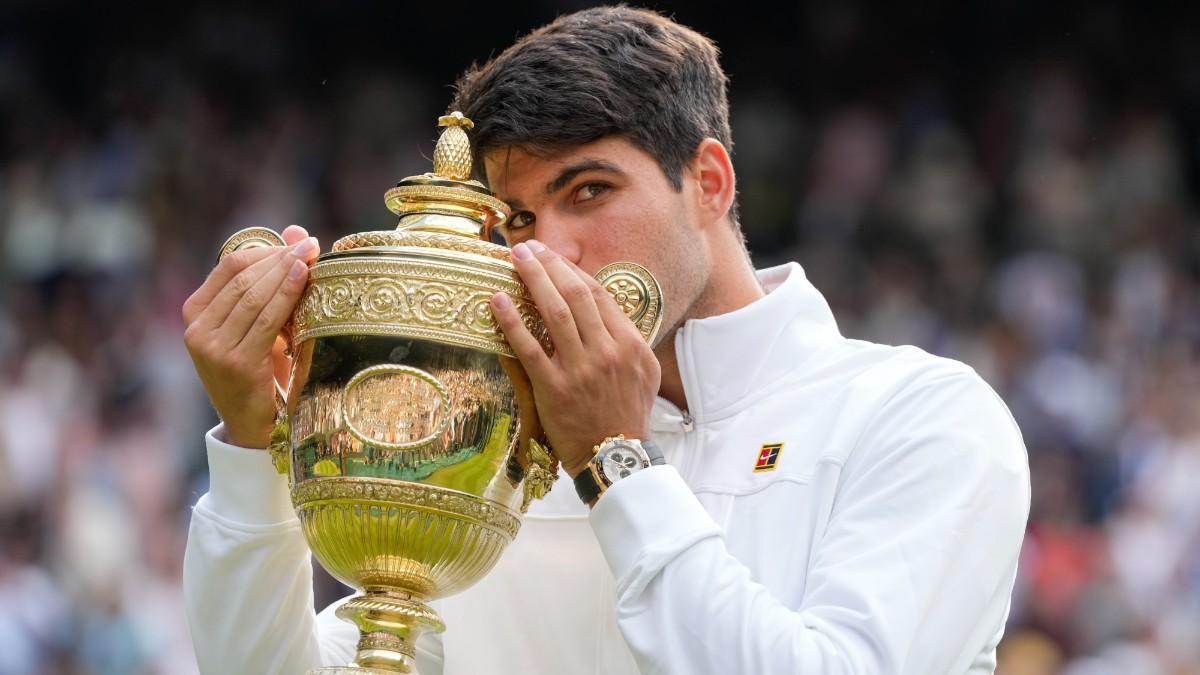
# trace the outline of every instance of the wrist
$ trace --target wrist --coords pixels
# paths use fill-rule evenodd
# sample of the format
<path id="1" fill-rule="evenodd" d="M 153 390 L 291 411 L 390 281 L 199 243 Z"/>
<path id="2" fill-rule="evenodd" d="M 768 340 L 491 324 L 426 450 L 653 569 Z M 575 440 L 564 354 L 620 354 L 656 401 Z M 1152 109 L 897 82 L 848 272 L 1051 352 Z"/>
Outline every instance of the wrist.
<path id="1" fill-rule="evenodd" d="M 244 429 L 232 426 L 227 422 L 223 422 L 214 433 L 214 437 L 223 442 L 238 448 L 265 450 L 270 443 L 270 429 L 263 433 L 248 432 Z"/>
<path id="2" fill-rule="evenodd" d="M 578 459 L 570 463 L 562 462 L 563 469 L 571 479 L 575 479 L 581 473 L 587 469 L 593 455 L 593 451 L 590 447 L 586 452 L 580 455 Z"/>
<path id="3" fill-rule="evenodd" d="M 572 476 L 576 491 L 581 500 L 591 508 L 612 485 L 652 466 L 664 463 L 664 457 L 660 449 L 648 439 L 633 438 L 618 435 L 606 438 L 594 448 L 591 457 L 582 470 Z"/>
<path id="4" fill-rule="evenodd" d="M 592 439 L 589 444 L 580 447 L 567 458 L 560 458 L 564 471 L 574 480 L 581 472 L 586 471 L 601 446 L 606 440 L 620 436 L 629 439 L 634 439 L 642 441 L 649 438 L 648 430 L 639 432 L 615 432 Z"/>

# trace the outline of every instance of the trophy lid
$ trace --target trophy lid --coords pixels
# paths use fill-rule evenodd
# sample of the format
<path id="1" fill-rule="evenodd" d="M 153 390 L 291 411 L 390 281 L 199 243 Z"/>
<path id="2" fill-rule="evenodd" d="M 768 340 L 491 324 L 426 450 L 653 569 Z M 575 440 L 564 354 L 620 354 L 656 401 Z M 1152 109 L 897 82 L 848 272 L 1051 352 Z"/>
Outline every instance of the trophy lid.
<path id="1" fill-rule="evenodd" d="M 470 179 L 473 163 L 467 132 L 474 124 L 457 111 L 438 119 L 443 130 L 434 152 L 432 172 L 406 178 L 385 193 L 385 204 L 401 218 L 394 230 L 360 232 L 339 238 L 311 269 L 308 288 L 294 318 L 296 340 L 343 334 L 406 336 L 514 356 L 493 318 L 488 302 L 495 293 L 507 293 L 526 324 L 548 353 L 554 351 L 547 331 L 529 293 L 515 272 L 508 248 L 489 241 L 492 227 L 510 214 L 512 209 L 480 182 Z M 595 276 L 651 342 L 661 321 L 661 290 L 650 272 L 632 262 L 610 263 Z"/>
<path id="2" fill-rule="evenodd" d="M 489 257 L 508 260 L 507 250 L 482 240 L 490 236 L 491 227 L 509 215 L 511 209 L 479 181 L 470 179 L 473 164 L 471 148 L 466 131 L 474 127 L 472 121 L 457 111 L 439 118 L 438 125 L 444 129 L 437 143 L 433 157 L 433 171 L 405 178 L 385 193 L 385 205 L 401 218 L 395 230 L 359 233 L 342 238 L 335 242 L 331 250 L 337 252 L 380 246 L 449 246 L 460 249 L 467 246 L 473 252 Z M 466 244 L 464 240 L 475 241 L 485 245 Z"/>

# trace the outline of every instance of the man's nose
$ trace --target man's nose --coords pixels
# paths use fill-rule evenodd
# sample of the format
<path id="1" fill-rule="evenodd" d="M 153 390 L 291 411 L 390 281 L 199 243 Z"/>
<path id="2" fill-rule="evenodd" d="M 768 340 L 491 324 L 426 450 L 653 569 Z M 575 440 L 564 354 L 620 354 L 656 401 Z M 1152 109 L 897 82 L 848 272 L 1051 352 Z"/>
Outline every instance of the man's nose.
<path id="1" fill-rule="evenodd" d="M 579 265 L 582 255 L 583 248 L 578 236 L 570 226 L 563 224 L 557 226 L 553 223 L 539 223 L 540 227 L 535 235 L 538 240 L 551 250 L 575 264 Z"/>

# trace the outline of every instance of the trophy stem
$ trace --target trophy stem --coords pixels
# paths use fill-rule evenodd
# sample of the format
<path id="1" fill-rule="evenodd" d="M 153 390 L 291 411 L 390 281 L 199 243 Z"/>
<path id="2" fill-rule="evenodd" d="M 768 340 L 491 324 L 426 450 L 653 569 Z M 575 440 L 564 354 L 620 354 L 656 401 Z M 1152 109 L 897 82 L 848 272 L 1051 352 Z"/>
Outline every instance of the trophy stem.
<path id="1" fill-rule="evenodd" d="M 437 613 L 425 603 L 406 592 L 384 587 L 366 587 L 362 593 L 348 601 L 336 610 L 337 617 L 354 623 L 361 631 L 353 666 L 326 668 L 310 671 L 308 675 L 340 675 L 350 673 L 357 675 L 376 674 L 413 673 L 415 666 L 415 644 L 420 634 L 426 630 L 443 631 L 444 625 Z"/>

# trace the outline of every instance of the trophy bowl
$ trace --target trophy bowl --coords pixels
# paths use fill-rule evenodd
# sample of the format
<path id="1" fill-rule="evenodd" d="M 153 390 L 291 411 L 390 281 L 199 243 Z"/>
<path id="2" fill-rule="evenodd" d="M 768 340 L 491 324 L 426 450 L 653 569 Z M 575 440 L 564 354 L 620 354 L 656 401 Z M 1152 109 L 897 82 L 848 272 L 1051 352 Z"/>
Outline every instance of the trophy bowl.
<path id="1" fill-rule="evenodd" d="M 405 179 L 385 194 L 386 205 L 401 218 L 396 229 L 343 236 L 311 268 L 307 286 L 284 334 L 293 363 L 287 389 L 280 392 L 278 421 L 270 449 L 277 468 L 288 477 L 291 497 L 308 544 L 319 563 L 336 578 L 361 592 L 335 610 L 338 616 L 357 625 L 361 634 L 353 665 L 317 669 L 316 673 L 404 673 L 413 671 L 416 639 L 423 630 L 443 631 L 444 625 L 427 601 L 463 590 L 487 574 L 517 532 L 525 509 L 549 490 L 558 472 L 557 462 L 540 440 L 541 430 L 528 386 L 514 387 L 512 351 L 495 323 L 488 301 L 499 291 L 509 295 L 532 333 L 549 352 L 553 346 L 526 288 L 516 275 L 507 249 L 482 238 L 510 209 L 470 176 L 469 121 L 457 113 L 438 120 L 445 128 L 434 154 L 434 172 Z M 661 291 L 650 272 L 632 263 L 613 263 L 596 276 L 650 341 L 661 320 Z M 221 256 L 246 247 L 283 244 L 282 237 L 263 227 L 235 233 L 222 248 Z"/>

